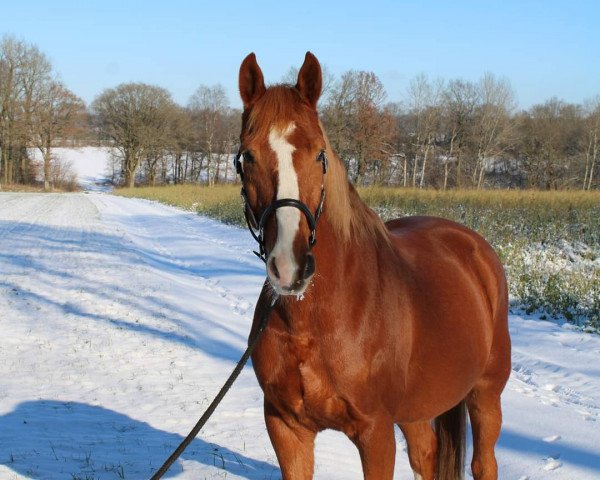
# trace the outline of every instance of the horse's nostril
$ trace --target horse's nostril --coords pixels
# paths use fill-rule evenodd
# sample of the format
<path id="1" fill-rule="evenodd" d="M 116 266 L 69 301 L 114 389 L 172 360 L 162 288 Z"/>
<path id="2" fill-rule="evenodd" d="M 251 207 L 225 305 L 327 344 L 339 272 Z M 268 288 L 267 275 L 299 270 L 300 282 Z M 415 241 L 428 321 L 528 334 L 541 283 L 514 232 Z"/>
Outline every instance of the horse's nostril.
<path id="1" fill-rule="evenodd" d="M 275 278 L 280 279 L 280 273 L 277 267 L 275 260 L 275 258 L 272 258 L 269 264 L 270 266 L 271 272 Z"/>
<path id="2" fill-rule="evenodd" d="M 307 279 L 314 274 L 315 270 L 315 260 L 313 255 L 312 254 L 308 254 L 306 258 L 306 260 L 303 278 Z"/>

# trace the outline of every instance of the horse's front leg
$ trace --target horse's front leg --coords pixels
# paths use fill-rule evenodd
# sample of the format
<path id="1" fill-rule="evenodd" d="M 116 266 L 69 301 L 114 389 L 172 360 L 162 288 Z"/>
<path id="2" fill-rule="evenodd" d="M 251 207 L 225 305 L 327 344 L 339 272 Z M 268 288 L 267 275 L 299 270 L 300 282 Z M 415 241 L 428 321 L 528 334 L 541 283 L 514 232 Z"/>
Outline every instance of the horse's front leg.
<path id="1" fill-rule="evenodd" d="M 381 416 L 364 421 L 360 423 L 356 436 L 352 439 L 358 448 L 360 455 L 365 480 L 392 480 L 394 472 L 396 446 L 394 432 L 394 424 L 392 420 L 386 416 Z"/>
<path id="2" fill-rule="evenodd" d="M 312 480 L 314 465 L 314 443 L 316 432 L 308 429 L 291 418 L 284 418 L 265 400 L 265 418 L 267 430 L 272 444 L 275 450 L 282 473 L 283 480 Z"/>

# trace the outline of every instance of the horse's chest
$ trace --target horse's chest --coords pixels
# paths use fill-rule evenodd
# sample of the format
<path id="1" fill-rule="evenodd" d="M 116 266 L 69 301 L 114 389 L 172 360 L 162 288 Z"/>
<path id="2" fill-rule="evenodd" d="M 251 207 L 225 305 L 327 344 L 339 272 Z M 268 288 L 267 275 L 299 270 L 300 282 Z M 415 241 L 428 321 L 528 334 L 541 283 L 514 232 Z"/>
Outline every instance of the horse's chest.
<path id="1" fill-rule="evenodd" d="M 303 424 L 322 429 L 328 428 L 345 429 L 349 422 L 348 406 L 340 390 L 335 373 L 323 359 L 319 348 L 310 339 L 293 338 L 280 345 L 287 354 L 280 359 L 277 368 L 271 368 L 268 381 L 264 383 L 264 388 L 267 399 L 281 411 L 292 415 Z"/>

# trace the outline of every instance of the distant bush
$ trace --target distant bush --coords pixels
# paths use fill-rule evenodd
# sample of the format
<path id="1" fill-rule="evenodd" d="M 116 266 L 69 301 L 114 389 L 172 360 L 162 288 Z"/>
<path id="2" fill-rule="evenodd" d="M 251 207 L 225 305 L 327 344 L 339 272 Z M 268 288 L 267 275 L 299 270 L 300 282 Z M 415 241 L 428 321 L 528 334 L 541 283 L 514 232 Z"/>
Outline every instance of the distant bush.
<path id="1" fill-rule="evenodd" d="M 76 173 L 73 169 L 72 163 L 68 161 L 56 159 L 52 160 L 50 179 L 52 187 L 63 191 L 71 192 L 79 190 L 78 178 Z"/>
<path id="2" fill-rule="evenodd" d="M 521 308 L 529 313 L 538 312 L 553 317 L 561 317 L 574 324 L 600 331 L 600 192 L 561 191 L 557 192 L 523 191 L 434 191 L 370 187 L 358 190 L 362 197 L 384 220 L 411 215 L 431 215 L 445 217 L 466 225 L 482 234 L 494 246 L 505 266 L 513 308 Z M 208 215 L 230 224 L 245 225 L 238 186 L 232 185 L 209 187 L 190 185 L 129 189 L 116 190 L 117 194 L 151 199 Z"/>

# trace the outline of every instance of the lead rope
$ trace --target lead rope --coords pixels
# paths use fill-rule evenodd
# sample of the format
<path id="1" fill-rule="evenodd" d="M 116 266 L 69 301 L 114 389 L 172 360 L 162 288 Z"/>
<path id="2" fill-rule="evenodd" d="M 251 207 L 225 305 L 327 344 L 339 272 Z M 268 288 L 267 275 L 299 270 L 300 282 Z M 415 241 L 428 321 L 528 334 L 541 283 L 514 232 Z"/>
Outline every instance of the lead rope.
<path id="1" fill-rule="evenodd" d="M 184 451 L 193 440 L 211 416 L 241 372 L 256 346 L 261 335 L 268 323 L 268 318 L 274 307 L 279 297 L 275 294 L 270 305 L 264 310 L 256 333 L 231 374 L 215 398 L 203 414 L 190 432 L 177 448 L 152 477 L 150 480 L 159 480 L 168 470 L 175 461 Z"/>

